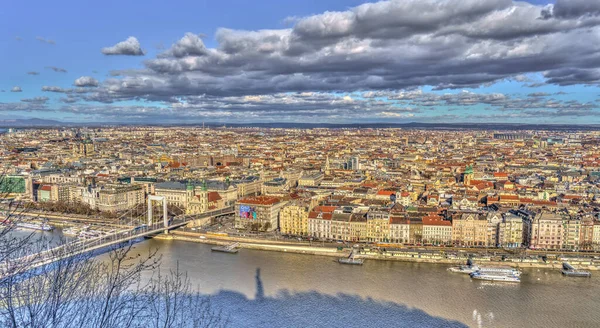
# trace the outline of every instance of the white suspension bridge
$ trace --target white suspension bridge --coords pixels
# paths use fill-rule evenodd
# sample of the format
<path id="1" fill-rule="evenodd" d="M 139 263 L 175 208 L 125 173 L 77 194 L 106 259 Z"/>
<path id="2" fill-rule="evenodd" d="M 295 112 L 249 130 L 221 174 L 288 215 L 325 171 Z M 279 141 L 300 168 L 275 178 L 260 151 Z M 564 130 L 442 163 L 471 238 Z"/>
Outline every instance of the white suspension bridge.
<path id="1" fill-rule="evenodd" d="M 233 214 L 234 212 L 234 206 L 230 206 L 210 211 L 195 215 L 181 215 L 169 218 L 166 199 L 162 196 L 149 195 L 148 200 L 148 207 L 147 212 L 143 216 L 147 216 L 147 223 L 130 228 L 126 230 L 122 230 L 95 238 L 90 239 L 78 240 L 55 247 L 44 251 L 14 259 L 8 260 L 4 263 L 0 264 L 0 277 L 8 275 L 13 275 L 41 267 L 62 260 L 79 255 L 113 246 L 125 245 L 125 243 L 139 238 L 152 236 L 187 225 L 191 221 L 212 218 Z M 155 222 L 153 214 L 153 201 L 157 201 L 162 202 L 162 220 Z"/>

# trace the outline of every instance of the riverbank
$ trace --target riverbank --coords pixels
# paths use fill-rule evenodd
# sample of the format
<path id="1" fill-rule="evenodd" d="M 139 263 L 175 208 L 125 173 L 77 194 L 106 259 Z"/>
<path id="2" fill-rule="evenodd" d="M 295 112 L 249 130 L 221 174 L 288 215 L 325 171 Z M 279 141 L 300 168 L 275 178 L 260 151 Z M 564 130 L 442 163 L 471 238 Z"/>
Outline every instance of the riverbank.
<path id="1" fill-rule="evenodd" d="M 243 238 L 212 237 L 202 239 L 198 236 L 194 236 L 188 233 L 174 232 L 167 234 L 161 234 L 154 237 L 154 239 L 167 240 L 175 240 L 223 246 L 231 244 L 233 242 L 239 243 L 239 248 L 252 249 L 266 251 L 284 252 L 300 254 L 336 257 L 341 257 L 349 255 L 349 250 L 338 251 L 337 248 L 327 247 L 316 247 L 301 245 L 296 245 L 289 243 L 274 243 L 253 241 L 249 241 Z"/>
<path id="2" fill-rule="evenodd" d="M 113 228 L 132 228 L 132 226 L 126 225 L 117 224 L 109 222 L 104 218 L 95 218 L 86 216 L 70 214 L 56 213 L 51 213 L 35 211 L 19 211 L 18 214 L 20 216 L 24 216 L 34 218 L 44 218 L 48 220 L 53 226 L 62 227 L 70 226 L 78 224 L 94 224 L 101 225 Z M 5 209 L 0 207 L 0 210 L 7 210 Z"/>
<path id="3" fill-rule="evenodd" d="M 344 257 L 349 255 L 352 249 L 347 247 L 340 250 L 334 245 L 312 246 L 299 243 L 267 240 L 260 240 L 248 238 L 212 235 L 187 232 L 173 231 L 168 234 L 162 234 L 153 238 L 164 240 L 175 240 L 215 245 L 227 245 L 236 242 L 242 248 L 259 250 L 334 257 Z M 464 264 L 467 258 L 446 258 L 443 252 L 433 252 L 421 253 L 415 250 L 410 249 L 394 251 L 380 252 L 367 248 L 363 248 L 359 253 L 359 257 L 369 260 L 386 261 L 394 261 L 439 264 L 451 266 Z M 508 266 L 522 269 L 525 268 L 530 268 L 558 270 L 562 268 L 562 261 L 549 261 L 544 263 L 526 262 L 521 262 L 516 259 L 504 261 L 495 261 L 483 258 L 479 258 L 474 260 L 481 264 L 493 266 Z M 579 263 L 573 263 L 578 269 L 585 270 L 595 271 L 600 270 L 598 265 L 583 262 Z"/>

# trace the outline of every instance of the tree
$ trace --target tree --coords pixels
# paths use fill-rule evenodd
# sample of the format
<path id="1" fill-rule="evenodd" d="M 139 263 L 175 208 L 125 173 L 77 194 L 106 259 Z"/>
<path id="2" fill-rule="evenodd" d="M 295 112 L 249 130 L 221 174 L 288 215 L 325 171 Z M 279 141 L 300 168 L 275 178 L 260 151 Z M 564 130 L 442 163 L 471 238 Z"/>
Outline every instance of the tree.
<path id="1" fill-rule="evenodd" d="M 263 225 L 262 230 L 265 231 L 269 230 L 272 226 L 270 222 L 267 222 Z"/>
<path id="2" fill-rule="evenodd" d="M 41 258 L 37 254 L 46 248 L 47 240 L 33 238 L 33 233 L 20 238 L 14 233 L 16 223 L 23 219 L 24 203 L 13 199 L 7 202 L 1 218 L 0 233 L 0 327 L 7 327 L 164 327 L 224 327 L 228 320 L 212 308 L 209 299 L 192 290 L 186 275 L 177 269 L 164 275 L 158 269 L 161 259 L 156 249 L 144 255 L 132 253 L 132 242 L 120 248 L 116 246 L 108 250 L 108 260 L 99 260 L 90 254 L 75 255 L 32 270 L 30 265 Z M 152 272 L 151 279 L 143 279 L 142 273 Z M 8 199 L 5 191 L 0 198 Z"/>

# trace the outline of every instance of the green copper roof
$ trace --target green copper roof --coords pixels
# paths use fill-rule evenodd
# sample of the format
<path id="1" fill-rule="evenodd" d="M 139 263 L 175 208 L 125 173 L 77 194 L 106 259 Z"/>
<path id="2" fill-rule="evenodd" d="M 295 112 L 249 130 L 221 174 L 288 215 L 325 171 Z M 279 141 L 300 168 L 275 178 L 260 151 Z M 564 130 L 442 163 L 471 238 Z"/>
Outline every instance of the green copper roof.
<path id="1" fill-rule="evenodd" d="M 472 166 L 473 165 L 469 165 L 467 166 L 466 166 L 464 174 L 473 174 L 474 172 Z"/>

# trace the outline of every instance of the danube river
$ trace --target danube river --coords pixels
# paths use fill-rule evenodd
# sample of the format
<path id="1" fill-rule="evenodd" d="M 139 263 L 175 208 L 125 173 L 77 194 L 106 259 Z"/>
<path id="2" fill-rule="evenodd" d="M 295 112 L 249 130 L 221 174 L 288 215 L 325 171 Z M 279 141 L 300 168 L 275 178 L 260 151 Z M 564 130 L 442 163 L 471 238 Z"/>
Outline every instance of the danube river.
<path id="1" fill-rule="evenodd" d="M 161 267 L 162 271 L 177 268 L 187 272 L 193 284 L 203 293 L 211 296 L 213 306 L 228 314 L 232 327 L 546 327 L 600 327 L 600 277 L 597 273 L 591 278 L 565 278 L 556 270 L 524 270 L 521 284 L 483 282 L 471 280 L 467 275 L 451 273 L 442 265 L 367 260 L 363 266 L 339 265 L 334 258 L 328 257 L 240 249 L 239 254 L 212 253 L 209 245 L 179 241 L 147 240 L 135 245 L 135 253 L 143 253 L 150 249 L 158 248 L 163 257 Z"/>

